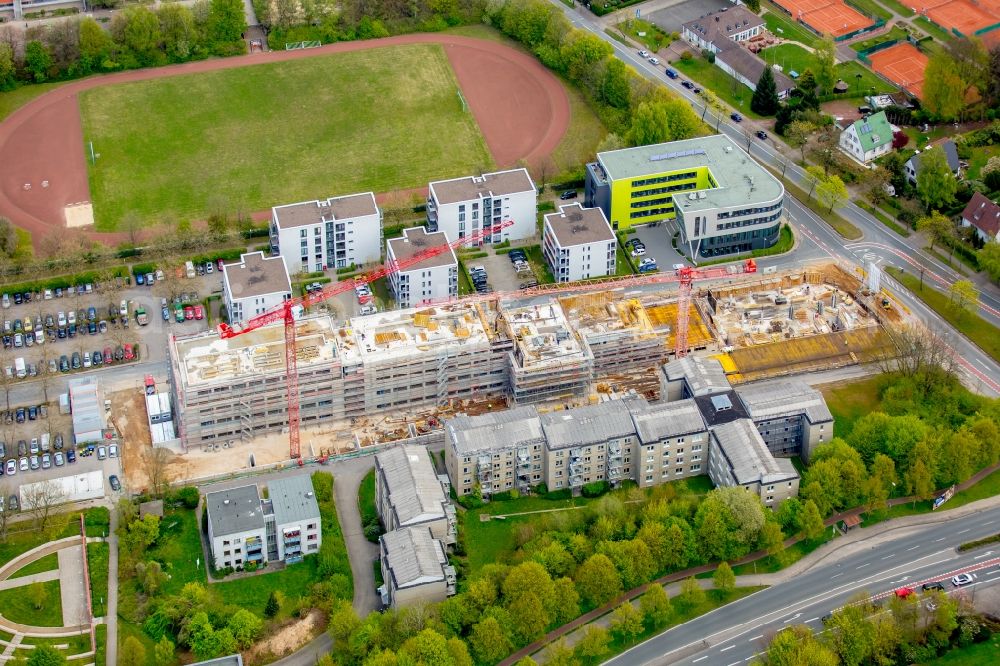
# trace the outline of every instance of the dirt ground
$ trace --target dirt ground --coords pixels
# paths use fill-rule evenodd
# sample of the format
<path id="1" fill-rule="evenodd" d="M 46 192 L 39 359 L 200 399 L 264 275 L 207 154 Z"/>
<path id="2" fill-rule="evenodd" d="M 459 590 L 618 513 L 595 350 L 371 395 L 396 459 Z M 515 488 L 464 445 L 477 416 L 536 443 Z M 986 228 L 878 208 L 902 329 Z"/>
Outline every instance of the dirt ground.
<path id="1" fill-rule="evenodd" d="M 282 627 L 272 636 L 257 643 L 251 651 L 245 655 L 246 663 L 255 664 L 273 660 L 267 657 L 277 658 L 292 652 L 300 647 L 317 635 L 324 628 L 325 619 L 320 611 L 314 609 L 306 616 Z"/>

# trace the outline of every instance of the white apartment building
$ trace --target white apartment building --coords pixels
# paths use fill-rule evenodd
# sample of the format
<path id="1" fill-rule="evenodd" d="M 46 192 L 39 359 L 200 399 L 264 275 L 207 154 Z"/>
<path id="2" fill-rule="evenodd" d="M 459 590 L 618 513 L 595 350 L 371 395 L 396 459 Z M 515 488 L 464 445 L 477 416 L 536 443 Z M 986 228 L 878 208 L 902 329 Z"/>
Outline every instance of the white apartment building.
<path id="1" fill-rule="evenodd" d="M 271 242 L 272 253 L 279 254 L 284 258 L 289 274 L 313 272 L 381 261 L 382 229 L 382 216 L 372 192 L 363 193 L 272 207 Z"/>
<path id="2" fill-rule="evenodd" d="M 483 229 L 490 231 L 479 244 L 492 244 L 529 238 L 536 234 L 537 190 L 526 168 L 516 169 L 474 176 L 430 182 L 427 203 L 427 224 L 429 231 L 443 231 L 452 239 L 460 239 Z M 502 230 L 496 225 L 508 220 L 514 223 Z"/>
<path id="3" fill-rule="evenodd" d="M 280 256 L 265 258 L 262 252 L 242 254 L 239 263 L 224 264 L 223 274 L 224 300 L 231 323 L 238 323 L 272 309 L 291 297 L 291 286 L 284 258 Z"/>
<path id="4" fill-rule="evenodd" d="M 398 306 L 402 308 L 414 307 L 429 302 L 456 297 L 458 293 L 458 262 L 453 249 L 449 249 L 389 275 L 388 279 Z M 386 243 L 387 262 L 400 262 L 414 257 L 424 251 L 434 247 L 449 244 L 449 236 L 443 231 L 428 233 L 425 227 L 416 227 L 403 230 L 403 237 L 388 239 Z"/>
<path id="5" fill-rule="evenodd" d="M 300 562 L 306 554 L 318 554 L 322 541 L 320 513 L 309 475 L 302 475 L 283 479 L 277 479 L 267 482 L 268 498 L 262 500 L 256 484 L 206 494 L 205 504 L 208 515 L 208 540 L 216 569 L 240 569 L 252 562 L 259 566 L 272 561 L 280 561 L 290 564 Z"/>
<path id="6" fill-rule="evenodd" d="M 614 275 L 616 271 L 616 238 L 601 208 L 585 208 L 579 203 L 560 206 L 560 211 L 545 215 L 543 229 L 543 253 L 557 282 L 567 282 Z"/>

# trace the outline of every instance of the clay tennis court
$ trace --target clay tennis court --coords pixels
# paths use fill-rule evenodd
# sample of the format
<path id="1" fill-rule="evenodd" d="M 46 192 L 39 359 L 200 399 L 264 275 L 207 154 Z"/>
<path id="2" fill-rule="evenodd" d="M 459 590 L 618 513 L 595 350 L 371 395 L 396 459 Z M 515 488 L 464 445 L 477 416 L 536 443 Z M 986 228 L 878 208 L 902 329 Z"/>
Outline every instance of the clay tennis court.
<path id="1" fill-rule="evenodd" d="M 840 0 L 776 0 L 777 4 L 788 11 L 794 19 L 798 20 L 810 27 L 820 34 L 830 34 L 837 37 L 851 33 L 872 26 L 873 22 L 865 16 L 845 4 Z"/>
<path id="2" fill-rule="evenodd" d="M 892 81 L 918 98 L 922 97 L 922 86 L 924 79 L 924 73 L 929 59 L 915 47 L 907 42 L 903 42 L 870 55 L 871 69 Z"/>
<path id="3" fill-rule="evenodd" d="M 927 11 L 927 17 L 935 23 L 949 30 L 957 30 L 964 35 L 973 35 L 976 31 L 998 23 L 1000 19 L 975 6 L 966 0 L 955 0 L 935 7 Z"/>
<path id="4" fill-rule="evenodd" d="M 283 61 L 385 46 L 419 43 L 440 43 L 444 49 L 470 109 L 498 167 L 511 167 L 522 159 L 536 165 L 556 148 L 566 131 L 570 118 L 569 99 L 560 81 L 533 56 L 495 42 L 459 36 L 433 35 L 411 35 L 361 42 L 343 42 L 306 50 L 270 52 L 99 76 L 71 82 L 33 100 L 0 123 L 0 213 L 32 233 L 36 244 L 43 235 L 65 228 L 65 207 L 90 200 L 85 151 L 77 97 L 80 92 L 99 86 Z M 126 241 L 127 233 L 87 233 L 90 238 L 110 245 Z"/>

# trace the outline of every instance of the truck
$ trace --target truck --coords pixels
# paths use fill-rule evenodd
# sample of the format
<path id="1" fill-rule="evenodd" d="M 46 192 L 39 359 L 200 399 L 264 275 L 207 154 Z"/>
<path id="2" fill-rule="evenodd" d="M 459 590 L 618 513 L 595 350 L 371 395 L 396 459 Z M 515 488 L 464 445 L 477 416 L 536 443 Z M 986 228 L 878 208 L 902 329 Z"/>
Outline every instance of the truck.
<path id="1" fill-rule="evenodd" d="M 15 369 L 17 378 L 22 378 L 26 377 L 26 366 L 25 361 L 23 357 L 17 357 L 15 360 Z"/>
<path id="2" fill-rule="evenodd" d="M 135 310 L 136 321 L 140 326 L 144 326 L 148 324 L 149 320 L 148 316 L 143 306 L 138 306 Z"/>
<path id="3" fill-rule="evenodd" d="M 185 265 L 186 273 L 187 278 L 194 278 L 196 275 L 195 267 L 194 266 L 193 261 L 187 261 Z"/>

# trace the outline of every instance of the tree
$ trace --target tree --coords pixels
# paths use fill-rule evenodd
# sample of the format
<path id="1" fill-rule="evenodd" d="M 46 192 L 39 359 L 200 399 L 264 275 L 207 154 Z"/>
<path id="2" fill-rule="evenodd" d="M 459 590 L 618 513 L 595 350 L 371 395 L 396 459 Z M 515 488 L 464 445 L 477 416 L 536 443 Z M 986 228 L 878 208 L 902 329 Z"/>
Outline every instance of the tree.
<path id="1" fill-rule="evenodd" d="M 634 146 L 638 146 L 680 140 L 694 136 L 700 123 L 687 102 L 679 98 L 669 97 L 642 102 L 633 114 L 629 133 L 630 143 Z"/>
<path id="2" fill-rule="evenodd" d="M 613 563 L 605 554 L 595 554 L 588 558 L 577 570 L 575 580 L 579 592 L 584 601 L 595 606 L 603 605 L 618 595 L 622 589 L 621 579 Z"/>
<path id="3" fill-rule="evenodd" d="M 26 45 L 24 59 L 25 69 L 30 72 L 36 82 L 43 82 L 47 79 L 49 70 L 52 66 L 52 57 L 47 46 L 37 40 L 32 40 Z"/>
<path id="4" fill-rule="evenodd" d="M 926 462 L 923 459 L 917 458 L 910 467 L 906 475 L 906 481 L 909 492 L 913 495 L 914 503 L 918 500 L 929 500 L 934 492 L 933 475 Z"/>
<path id="5" fill-rule="evenodd" d="M 118 658 L 118 663 L 124 666 L 143 666 L 146 662 L 146 650 L 142 643 L 134 636 L 128 636 L 123 643 Z"/>
<path id="6" fill-rule="evenodd" d="M 810 185 L 810 189 L 807 198 L 812 199 L 813 194 L 818 184 L 822 183 L 826 179 L 826 175 L 821 166 L 815 165 L 806 166 L 805 178 Z"/>
<path id="7" fill-rule="evenodd" d="M 643 616 L 630 601 L 625 601 L 613 611 L 609 627 L 612 634 L 616 635 L 621 640 L 630 643 L 643 632 Z"/>
<path id="8" fill-rule="evenodd" d="M 491 664 L 497 662 L 510 653 L 512 646 L 505 632 L 495 617 L 488 617 L 474 626 L 469 637 L 469 644 L 477 661 Z"/>
<path id="9" fill-rule="evenodd" d="M 836 45 L 831 34 L 826 34 L 814 44 L 817 66 L 815 74 L 818 87 L 825 93 L 831 92 L 837 80 L 836 63 Z"/>
<path id="10" fill-rule="evenodd" d="M 571 620 L 579 615 L 579 595 L 572 580 L 566 577 L 562 577 L 554 581 L 553 601 L 550 605 L 556 622 L 562 624 Z"/>
<path id="11" fill-rule="evenodd" d="M 139 5 L 130 5 L 114 15 L 111 24 L 111 33 L 117 43 L 123 46 L 139 66 L 152 66 L 162 61 L 160 24 L 156 15 L 146 7 Z"/>
<path id="12" fill-rule="evenodd" d="M 922 99 L 924 109 L 947 123 L 956 119 L 965 107 L 965 93 L 967 85 L 956 71 L 953 60 L 947 53 L 942 51 L 932 54 L 925 69 Z"/>
<path id="13" fill-rule="evenodd" d="M 728 563 L 723 561 L 717 567 L 713 575 L 713 583 L 716 589 L 727 594 L 734 590 L 736 582 L 734 572 Z"/>
<path id="14" fill-rule="evenodd" d="M 175 645 L 165 634 L 154 648 L 154 659 L 157 666 L 169 666 L 175 662 Z"/>
<path id="15" fill-rule="evenodd" d="M 760 9 L 760 0 L 746 0 L 744 3 L 747 8 L 752 12 L 759 15 Z"/>
<path id="16" fill-rule="evenodd" d="M 891 184 L 892 174 L 882 166 L 876 166 L 867 175 L 865 179 L 865 187 L 866 193 L 870 201 L 877 206 L 888 197 L 887 187 Z"/>
<path id="17" fill-rule="evenodd" d="M 834 208 L 841 206 L 849 199 L 849 193 L 846 186 L 838 175 L 833 174 L 829 176 L 817 185 L 816 190 L 816 196 L 818 201 L 823 205 L 828 207 L 828 212 L 832 212 Z"/>
<path id="18" fill-rule="evenodd" d="M 4 43 L 0 43 L 0 91 L 6 91 L 14 88 L 16 84 L 16 69 L 13 56 L 13 50 L 10 44 Z"/>
<path id="19" fill-rule="evenodd" d="M 796 120 L 788 124 L 785 130 L 784 135 L 789 146 L 793 148 L 799 148 L 802 162 L 805 162 L 804 151 L 809 139 L 815 128 L 813 124 L 804 120 Z"/>
<path id="20" fill-rule="evenodd" d="M 60 485 L 50 481 L 48 482 L 32 484 L 27 490 L 22 490 L 23 496 L 23 503 L 22 510 L 26 510 L 32 515 L 35 529 L 44 530 L 48 528 L 48 520 L 54 507 L 65 501 L 65 496 Z"/>
<path id="21" fill-rule="evenodd" d="M 640 598 L 640 609 L 648 627 L 655 628 L 666 624 L 672 613 L 672 609 L 669 597 L 664 587 L 654 581 Z"/>
<path id="22" fill-rule="evenodd" d="M 926 231 L 931 243 L 930 247 L 933 251 L 935 244 L 944 244 L 954 237 L 955 226 L 950 219 L 939 212 L 935 211 L 929 215 L 921 218 L 917 222 L 917 229 L 921 231 Z"/>
<path id="23" fill-rule="evenodd" d="M 264 615 L 268 618 L 272 618 L 276 616 L 280 609 L 280 604 L 279 604 L 276 591 L 272 590 L 269 595 L 264 610 Z"/>
<path id="24" fill-rule="evenodd" d="M 685 608 L 689 610 L 700 608 L 706 601 L 706 594 L 694 577 L 689 577 L 682 582 L 680 592 L 676 600 Z"/>
<path id="25" fill-rule="evenodd" d="M 796 85 L 796 91 L 800 97 L 800 107 L 807 109 L 816 109 L 820 106 L 816 96 L 817 80 L 815 75 L 811 69 L 807 68 L 798 79 Z"/>
<path id="26" fill-rule="evenodd" d="M 245 609 L 241 608 L 230 618 L 227 626 L 236 640 L 238 645 L 243 649 L 248 649 L 253 643 L 259 634 L 263 625 L 263 621 L 253 613 Z"/>
<path id="27" fill-rule="evenodd" d="M 27 666 L 61 666 L 67 663 L 67 661 L 64 653 L 50 646 L 44 645 L 39 645 L 32 649 L 27 661 Z"/>
<path id="28" fill-rule="evenodd" d="M 243 4 L 240 0 L 210 0 L 207 24 L 208 36 L 217 45 L 231 44 L 240 41 L 247 27 Z"/>
<path id="29" fill-rule="evenodd" d="M 40 582 L 35 582 L 28 586 L 28 596 L 35 610 L 42 610 L 48 602 L 48 591 L 44 584 Z"/>
<path id="30" fill-rule="evenodd" d="M 607 630 L 602 627 L 593 624 L 589 624 L 585 629 L 583 635 L 577 643 L 575 649 L 576 656 L 588 663 L 601 663 L 608 654 L 609 650 L 610 636 Z"/>
<path id="31" fill-rule="evenodd" d="M 18 239 L 15 227 L 8 218 L 0 216 L 0 252 L 8 257 L 13 258 L 18 249 Z M 0 43 L 0 52 L 4 45 Z"/>
<path id="32" fill-rule="evenodd" d="M 771 67 L 765 67 L 758 81 L 750 103 L 751 110 L 760 115 L 765 116 L 771 116 L 775 114 L 780 106 L 776 85 Z"/>
<path id="33" fill-rule="evenodd" d="M 817 539 L 823 534 L 825 527 L 822 516 L 814 500 L 810 499 L 804 503 L 800 518 L 800 522 L 803 535 L 806 539 L 813 540 Z"/>
<path id="34" fill-rule="evenodd" d="M 978 309 L 979 292 L 974 283 L 969 280 L 964 279 L 955 281 L 949 288 L 950 305 L 956 309 L 960 316 L 967 312 L 975 313 Z"/>
<path id="35" fill-rule="evenodd" d="M 924 151 L 921 155 L 920 168 L 916 180 L 917 194 L 928 210 L 936 210 L 950 205 L 954 200 L 958 184 L 952 173 L 943 150 L 939 146 Z"/>
<path id="36" fill-rule="evenodd" d="M 992 241 L 986 243 L 977 253 L 977 259 L 981 268 L 987 272 L 991 279 L 1000 283 L 1000 242 Z"/>
<path id="37" fill-rule="evenodd" d="M 511 623 L 510 628 L 517 643 L 523 645 L 531 642 L 542 636 L 550 622 L 550 617 L 543 604 L 538 594 L 531 590 L 526 590 L 515 598 L 508 606 L 511 617 Z"/>

